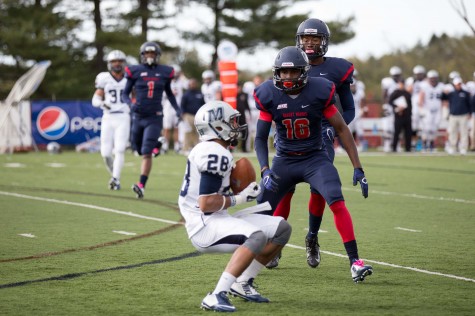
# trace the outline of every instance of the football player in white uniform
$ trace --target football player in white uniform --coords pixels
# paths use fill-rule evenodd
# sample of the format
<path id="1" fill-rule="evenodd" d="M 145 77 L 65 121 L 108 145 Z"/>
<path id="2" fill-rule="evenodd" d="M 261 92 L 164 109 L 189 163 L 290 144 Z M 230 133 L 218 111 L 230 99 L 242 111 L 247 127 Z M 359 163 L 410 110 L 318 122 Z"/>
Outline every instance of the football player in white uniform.
<path id="1" fill-rule="evenodd" d="M 179 120 L 165 93 L 164 93 L 162 102 L 163 106 L 163 135 L 161 151 L 167 152 L 169 149 L 169 143 L 170 139 L 173 139 L 174 147 L 174 151 L 178 153 L 180 150 L 184 141 L 184 137 L 185 133 L 182 121 Z M 175 71 L 175 75 L 171 82 L 171 88 L 175 96 L 177 102 L 180 106 L 184 91 L 188 89 L 188 79 L 184 75 L 179 65 L 172 65 Z"/>
<path id="2" fill-rule="evenodd" d="M 200 136 L 200 142 L 190 152 L 178 202 L 188 235 L 194 247 L 199 251 L 205 253 L 233 253 L 214 290 L 203 299 L 200 307 L 210 310 L 226 312 L 234 312 L 235 308 L 226 296 L 228 292 L 247 301 L 263 303 L 270 301 L 258 293 L 253 283 L 254 279 L 262 269 L 287 243 L 291 234 L 291 226 L 281 217 L 273 217 L 255 213 L 260 210 L 270 209 L 269 203 L 259 204 L 230 216 L 227 209 L 236 205 L 253 201 L 261 191 L 260 187 L 255 181 L 241 192 L 233 194 L 230 191 L 230 174 L 235 161 L 228 147 L 236 145 L 239 139 L 247 133 L 247 125 L 240 126 L 238 120 L 240 113 L 224 101 L 211 101 L 200 108 L 196 114 L 194 124 Z"/>
<path id="3" fill-rule="evenodd" d="M 121 173 L 124 163 L 124 155 L 129 138 L 130 130 L 130 110 L 128 105 L 122 101 L 121 97 L 122 91 L 125 87 L 126 81 L 124 74 L 126 56 L 121 50 L 112 50 L 107 57 L 108 72 L 102 72 L 98 74 L 95 80 L 95 86 L 96 90 L 92 99 L 92 105 L 96 107 L 100 107 L 103 111 L 101 127 L 101 155 L 111 176 L 108 187 L 112 190 L 119 190 Z"/>
<path id="4" fill-rule="evenodd" d="M 355 109 L 355 118 L 347 125 L 352 133 L 354 138 L 357 145 L 358 150 L 361 151 L 364 149 L 362 145 L 363 139 L 363 135 L 364 131 L 361 119 L 367 111 L 367 107 L 365 105 L 365 86 L 363 82 L 354 79 L 352 84 L 350 84 L 350 89 L 352 93 L 354 101 Z M 356 71 L 356 70 L 354 70 L 353 77 Z"/>
<path id="5" fill-rule="evenodd" d="M 205 103 L 216 100 L 222 100 L 221 92 L 222 88 L 222 83 L 219 81 L 215 80 L 215 76 L 214 72 L 210 70 L 207 70 L 202 73 L 202 77 L 203 81 L 201 88 L 201 91 L 204 97 Z"/>
<path id="6" fill-rule="evenodd" d="M 413 146 L 416 150 L 420 150 L 422 147 L 420 137 L 421 128 L 422 124 L 422 116 L 417 105 L 419 101 L 419 95 L 421 90 L 421 86 L 424 81 L 426 77 L 426 70 L 424 66 L 420 65 L 416 65 L 413 69 L 413 76 L 406 79 L 405 84 L 407 90 L 411 95 L 411 102 L 413 106 L 411 116 L 411 122 L 413 134 Z"/>
<path id="7" fill-rule="evenodd" d="M 439 73 L 435 70 L 431 70 L 427 72 L 427 81 L 424 81 L 421 85 L 421 91 L 420 91 L 418 104 L 419 108 L 419 113 L 423 113 L 422 130 L 423 149 L 426 151 L 434 151 L 434 145 L 442 115 L 442 95 L 444 91 L 444 84 L 439 81 Z"/>
<path id="8" fill-rule="evenodd" d="M 391 152 L 391 143 L 393 138 L 394 128 L 394 117 L 393 108 L 388 104 L 389 96 L 397 89 L 397 83 L 402 76 L 402 70 L 397 66 L 392 66 L 389 71 L 390 77 L 386 77 L 382 79 L 381 84 L 383 95 L 383 117 L 381 120 L 382 124 L 383 142 L 383 148 L 384 152 Z"/>

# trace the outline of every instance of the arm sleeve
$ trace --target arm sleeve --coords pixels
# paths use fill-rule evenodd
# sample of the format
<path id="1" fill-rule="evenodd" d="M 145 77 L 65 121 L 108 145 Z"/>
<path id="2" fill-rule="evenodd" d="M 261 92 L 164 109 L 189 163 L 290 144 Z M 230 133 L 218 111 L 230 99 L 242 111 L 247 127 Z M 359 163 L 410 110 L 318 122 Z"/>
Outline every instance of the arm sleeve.
<path id="1" fill-rule="evenodd" d="M 342 116 L 347 125 L 348 124 L 354 119 L 355 115 L 355 108 L 353 96 L 351 92 L 350 85 L 347 83 L 345 83 L 340 86 L 338 93 L 343 111 Z"/>
<path id="2" fill-rule="evenodd" d="M 130 97 L 134 83 L 134 81 L 129 78 L 128 77 L 126 84 L 126 85 L 122 93 L 122 98 L 124 102 L 130 106 L 134 105 Z"/>
<path id="3" fill-rule="evenodd" d="M 200 195 L 209 195 L 218 192 L 221 186 L 223 178 L 218 174 L 214 174 L 204 171 L 206 172 L 201 172 L 201 176 L 199 192 Z"/>
<path id="4" fill-rule="evenodd" d="M 256 137 L 255 138 L 254 146 L 261 170 L 264 167 L 269 167 L 268 148 L 268 137 L 271 127 L 272 121 L 270 121 L 259 119 L 257 123 Z"/>

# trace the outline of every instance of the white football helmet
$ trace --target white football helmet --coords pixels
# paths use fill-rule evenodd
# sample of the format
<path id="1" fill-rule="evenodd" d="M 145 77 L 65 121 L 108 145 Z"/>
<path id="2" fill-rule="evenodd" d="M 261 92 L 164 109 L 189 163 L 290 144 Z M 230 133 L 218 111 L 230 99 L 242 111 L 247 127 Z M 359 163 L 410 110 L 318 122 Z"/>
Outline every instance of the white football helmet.
<path id="1" fill-rule="evenodd" d="M 435 70 L 430 70 L 427 74 L 427 78 L 438 78 L 439 76 L 438 72 Z"/>
<path id="2" fill-rule="evenodd" d="M 391 76 L 395 76 L 403 74 L 402 73 L 402 71 L 400 67 L 396 66 L 392 66 L 389 71 L 389 73 Z"/>
<path id="3" fill-rule="evenodd" d="M 426 70 L 424 66 L 420 65 L 416 65 L 413 69 L 413 73 L 414 75 L 421 74 L 425 74 L 426 72 Z"/>
<path id="4" fill-rule="evenodd" d="M 202 106 L 195 115 L 194 124 L 198 132 L 201 141 L 207 141 L 215 139 L 220 139 L 229 143 L 234 146 L 237 145 L 239 139 L 246 139 L 247 135 L 247 124 L 243 125 L 239 125 L 239 118 L 241 114 L 227 103 L 223 101 L 210 101 Z"/>
<path id="5" fill-rule="evenodd" d="M 123 70 L 126 59 L 126 56 L 122 51 L 118 50 L 113 50 L 108 54 L 107 58 L 107 62 L 108 70 L 111 71 L 119 73 Z M 116 61 L 123 61 L 119 65 L 113 66 L 111 62 Z"/>
<path id="6" fill-rule="evenodd" d="M 57 154 L 61 153 L 61 148 L 59 143 L 55 142 L 49 142 L 47 145 L 47 152 L 50 154 Z"/>
<path id="7" fill-rule="evenodd" d="M 214 80 L 215 76 L 214 72 L 211 70 L 206 70 L 202 73 L 202 77 L 203 81 L 205 79 L 209 79 Z"/>
<path id="8" fill-rule="evenodd" d="M 449 78 L 451 81 L 455 78 L 457 77 L 461 77 L 460 73 L 457 71 L 451 71 L 449 74 Z"/>

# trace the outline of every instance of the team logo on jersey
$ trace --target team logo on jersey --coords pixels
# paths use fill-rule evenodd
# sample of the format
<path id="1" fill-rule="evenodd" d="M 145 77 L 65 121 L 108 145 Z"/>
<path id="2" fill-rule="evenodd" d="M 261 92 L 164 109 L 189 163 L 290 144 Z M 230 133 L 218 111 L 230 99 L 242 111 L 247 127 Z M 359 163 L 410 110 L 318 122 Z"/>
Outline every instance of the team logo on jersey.
<path id="1" fill-rule="evenodd" d="M 69 128 L 69 117 L 65 111 L 58 107 L 53 106 L 49 106 L 44 109 L 39 113 L 36 123 L 38 131 L 41 136 L 49 140 L 55 140 L 59 139 L 64 136 L 67 132 Z"/>
<path id="2" fill-rule="evenodd" d="M 147 76 L 148 73 L 147 72 L 144 72 L 140 73 L 140 75 L 141 77 L 146 76 Z"/>
<path id="3" fill-rule="evenodd" d="M 280 104 L 277 106 L 277 110 L 283 109 L 287 109 L 287 104 L 286 103 L 284 104 Z"/>

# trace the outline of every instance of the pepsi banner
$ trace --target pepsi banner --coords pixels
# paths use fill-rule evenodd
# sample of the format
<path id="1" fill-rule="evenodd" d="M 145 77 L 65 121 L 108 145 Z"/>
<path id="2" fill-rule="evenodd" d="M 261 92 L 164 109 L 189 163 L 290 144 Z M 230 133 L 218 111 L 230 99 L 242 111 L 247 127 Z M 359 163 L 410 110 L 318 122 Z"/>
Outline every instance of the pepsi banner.
<path id="1" fill-rule="evenodd" d="M 102 110 L 92 106 L 91 101 L 31 101 L 32 132 L 32 136 L 36 144 L 45 144 L 54 141 L 60 144 L 73 145 L 81 143 L 100 135 Z"/>

